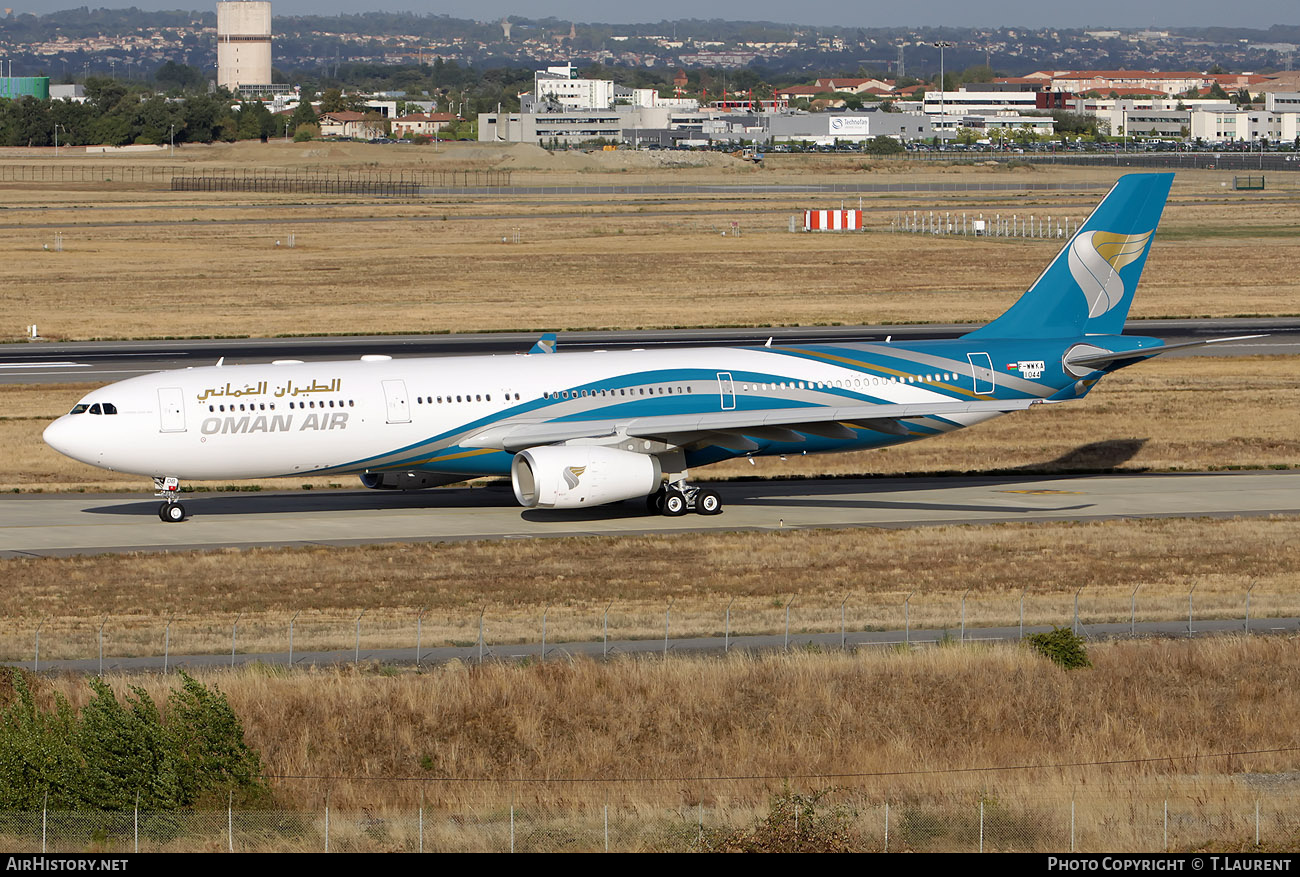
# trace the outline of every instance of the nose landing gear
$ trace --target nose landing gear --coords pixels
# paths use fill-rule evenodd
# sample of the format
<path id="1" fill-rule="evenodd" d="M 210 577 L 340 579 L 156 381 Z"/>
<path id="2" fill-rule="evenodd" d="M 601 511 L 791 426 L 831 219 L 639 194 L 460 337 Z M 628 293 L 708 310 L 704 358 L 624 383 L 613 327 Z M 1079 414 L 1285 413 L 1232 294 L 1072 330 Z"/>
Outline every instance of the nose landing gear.
<path id="1" fill-rule="evenodd" d="M 185 508 L 177 499 L 179 492 L 179 480 L 174 477 L 168 477 L 154 476 L 153 481 L 155 488 L 155 496 L 164 498 L 165 502 L 159 505 L 158 513 L 161 520 L 168 523 L 175 523 L 183 521 L 186 516 Z"/>

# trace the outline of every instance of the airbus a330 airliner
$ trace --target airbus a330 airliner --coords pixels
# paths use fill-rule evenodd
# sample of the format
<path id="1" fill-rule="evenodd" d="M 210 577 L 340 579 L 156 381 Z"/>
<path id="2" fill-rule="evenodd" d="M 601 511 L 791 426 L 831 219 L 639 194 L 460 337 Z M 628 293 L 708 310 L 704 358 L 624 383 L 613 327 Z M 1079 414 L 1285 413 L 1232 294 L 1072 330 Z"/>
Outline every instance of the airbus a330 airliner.
<path id="1" fill-rule="evenodd" d="M 364 485 L 378 489 L 417 489 L 507 473 L 522 506 L 569 510 L 645 497 L 650 510 L 668 515 L 720 513 L 719 495 L 688 482 L 688 469 L 735 457 L 870 449 L 939 435 L 1032 405 L 1080 399 L 1107 373 L 1172 349 L 1228 339 L 1169 345 L 1156 338 L 1120 335 L 1174 175 L 1135 174 L 1122 177 L 1028 291 L 1000 318 L 956 340 L 604 352 L 554 353 L 554 337 L 548 335 L 525 356 L 407 358 L 363 356 L 360 360 L 202 367 L 139 376 L 92 391 L 44 431 L 45 442 L 67 456 L 106 469 L 152 476 L 161 497 L 160 519 L 176 523 L 187 516 L 177 497 L 180 480 L 359 474 Z"/>

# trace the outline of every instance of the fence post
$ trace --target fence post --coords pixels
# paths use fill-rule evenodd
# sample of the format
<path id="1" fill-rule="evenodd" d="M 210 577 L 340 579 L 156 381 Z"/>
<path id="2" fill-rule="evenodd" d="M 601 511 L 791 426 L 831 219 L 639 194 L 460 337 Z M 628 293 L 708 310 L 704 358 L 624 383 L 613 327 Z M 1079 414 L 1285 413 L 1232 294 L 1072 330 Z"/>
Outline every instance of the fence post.
<path id="1" fill-rule="evenodd" d="M 510 808 L 510 852 L 515 853 L 515 807 L 512 801 Z"/>
<path id="2" fill-rule="evenodd" d="M 39 670 L 39 654 L 40 632 L 45 622 L 44 619 L 38 626 L 35 633 L 34 667 L 33 672 L 38 674 Z"/>
<path id="3" fill-rule="evenodd" d="M 330 827 L 330 819 L 329 796 L 327 791 L 325 807 L 325 822 L 324 845 L 324 850 L 327 854 L 329 851 Z"/>
<path id="4" fill-rule="evenodd" d="M 233 853 L 233 792 L 228 792 L 228 851 Z"/>
<path id="5" fill-rule="evenodd" d="M 724 654 L 729 654 L 729 629 L 731 609 L 735 598 L 733 597 L 729 602 L 725 613 L 724 636 Z"/>
<path id="6" fill-rule="evenodd" d="M 604 846 L 605 852 L 609 853 L 609 829 L 608 804 L 606 802 L 604 808 Z"/>
<path id="7" fill-rule="evenodd" d="M 1188 594 L 1188 634 L 1190 635 L 1194 633 L 1193 626 L 1193 593 L 1197 584 L 1194 582 Z"/>
<path id="8" fill-rule="evenodd" d="M 416 654 L 415 663 L 417 667 L 420 665 L 421 657 L 422 618 L 423 614 L 427 613 L 427 608 L 421 610 L 417 615 L 417 631 Z"/>
<path id="9" fill-rule="evenodd" d="M 422 787 L 420 794 L 420 801 L 418 809 L 418 852 L 423 852 L 423 804 L 424 792 Z"/>
<path id="10" fill-rule="evenodd" d="M 613 601 L 611 601 L 604 612 L 603 617 L 603 640 L 602 657 L 607 659 L 608 647 L 608 615 Z"/>
<path id="11" fill-rule="evenodd" d="M 41 851 L 43 855 L 47 852 L 47 824 L 48 802 L 48 791 L 46 791 L 43 799 L 42 818 L 42 832 Z"/>
<path id="12" fill-rule="evenodd" d="M 169 649 L 169 643 L 170 627 L 174 619 L 174 615 L 169 618 L 169 619 L 165 627 L 165 643 L 164 666 L 164 675 L 166 675 L 168 671 Z"/>
<path id="13" fill-rule="evenodd" d="M 1071 803 L 1070 818 L 1070 852 L 1074 853 L 1076 849 L 1076 802 L 1072 799 Z"/>
<path id="14" fill-rule="evenodd" d="M 846 594 L 841 603 L 841 650 L 846 652 L 846 635 L 845 612 L 845 605 L 849 596 Z"/>
<path id="15" fill-rule="evenodd" d="M 539 660 L 545 662 L 546 650 L 547 626 L 547 619 L 549 611 L 549 603 L 544 609 L 542 623 L 542 635 L 541 652 Z"/>
<path id="16" fill-rule="evenodd" d="M 288 663 L 291 668 L 293 664 L 294 629 L 295 622 L 301 610 L 298 610 L 291 619 L 289 629 L 289 648 Z"/>
<path id="17" fill-rule="evenodd" d="M 1135 637 L 1135 623 L 1136 601 L 1136 596 L 1137 592 L 1140 587 L 1140 582 L 1133 590 L 1131 597 L 1131 612 L 1130 635 Z"/>
<path id="18" fill-rule="evenodd" d="M 1248 589 L 1246 597 L 1245 628 L 1245 633 L 1249 634 L 1250 611 L 1251 593 L 1258 582 L 1253 581 Z"/>
<path id="19" fill-rule="evenodd" d="M 1166 798 L 1163 807 L 1163 851 L 1167 852 L 1169 847 L 1168 840 L 1168 802 Z"/>
<path id="20" fill-rule="evenodd" d="M 354 663 L 354 669 L 359 666 L 359 648 L 360 628 L 361 620 L 365 613 L 365 610 L 363 610 L 357 617 L 355 624 L 355 640 Z"/>
<path id="21" fill-rule="evenodd" d="M 1027 588 L 1023 588 L 1020 595 L 1019 602 L 1019 639 L 1024 640 L 1024 599 Z"/>
<path id="22" fill-rule="evenodd" d="M 1079 630 L 1079 611 L 1078 607 L 1079 599 L 1079 595 L 1085 586 L 1081 586 L 1076 592 L 1074 600 L 1074 625 L 1073 632 L 1077 637 Z"/>
<path id="23" fill-rule="evenodd" d="M 884 852 L 888 853 L 889 847 L 889 832 L 890 806 L 888 801 L 886 801 L 885 806 L 884 844 Z"/>
<path id="24" fill-rule="evenodd" d="M 665 615 L 665 630 L 663 655 L 666 660 L 668 646 L 669 627 L 671 608 L 675 601 L 675 597 L 671 597 Z"/>
<path id="25" fill-rule="evenodd" d="M 793 595 L 785 606 L 785 631 L 784 650 L 788 653 L 789 645 L 789 622 L 790 608 L 795 598 Z"/>
<path id="26" fill-rule="evenodd" d="M 981 798 L 979 808 L 979 852 L 984 852 L 984 817 L 985 809 L 983 797 Z"/>
<path id="27" fill-rule="evenodd" d="M 99 658 L 98 673 L 98 677 L 102 678 L 103 674 L 103 629 L 106 623 L 106 616 L 102 616 L 97 636 Z"/>
<path id="28" fill-rule="evenodd" d="M 139 834 L 138 830 L 139 814 L 139 792 L 137 792 L 133 814 L 134 853 L 139 853 Z"/>
<path id="29" fill-rule="evenodd" d="M 483 661 L 484 644 L 483 633 L 483 616 L 486 609 L 482 609 L 479 618 L 479 634 L 478 638 L 479 654 L 479 664 L 481 665 Z"/>
<path id="30" fill-rule="evenodd" d="M 961 636 L 960 640 L 963 644 L 965 640 L 966 614 L 966 599 L 970 589 L 968 587 L 963 593 L 961 600 Z"/>
<path id="31" fill-rule="evenodd" d="M 910 647 L 910 599 L 915 593 L 913 590 L 905 599 L 905 645 Z"/>
<path id="32" fill-rule="evenodd" d="M 237 628 L 238 622 L 242 617 L 242 610 L 238 615 L 232 627 L 232 641 L 231 662 L 231 666 L 233 670 L 235 659 L 237 636 Z"/>

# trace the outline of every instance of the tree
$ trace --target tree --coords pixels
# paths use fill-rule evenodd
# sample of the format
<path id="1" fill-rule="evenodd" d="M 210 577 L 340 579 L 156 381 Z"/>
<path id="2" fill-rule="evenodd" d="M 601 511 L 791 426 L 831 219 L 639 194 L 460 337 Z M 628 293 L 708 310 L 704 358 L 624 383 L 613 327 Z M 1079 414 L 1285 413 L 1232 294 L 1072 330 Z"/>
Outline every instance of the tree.
<path id="1" fill-rule="evenodd" d="M 206 90 L 207 81 L 203 71 L 196 67 L 168 60 L 157 69 L 154 74 L 154 80 L 162 91 L 179 93 Z"/>
<path id="2" fill-rule="evenodd" d="M 896 154 L 905 151 L 905 147 L 897 140 L 884 134 L 876 137 L 864 144 L 863 151 L 870 154 L 881 155 L 887 155 Z"/>
<path id="3" fill-rule="evenodd" d="M 341 90 L 337 88 L 332 88 L 324 91 L 321 97 L 320 110 L 323 113 L 341 112 L 347 109 L 348 104 Z"/>
<path id="4" fill-rule="evenodd" d="M 13 700 L 0 717 L 0 810 L 36 810 L 47 802 L 51 807 L 66 808 L 73 804 L 80 766 L 72 740 L 76 719 L 67 701 L 56 696 L 53 712 L 38 709 L 26 673 L 12 669 L 7 679 Z"/>
<path id="5" fill-rule="evenodd" d="M 143 809 L 166 810 L 221 803 L 236 795 L 243 804 L 263 801 L 269 794 L 261 778 L 261 757 L 244 742 L 242 724 L 222 694 L 181 673 L 181 688 L 170 691 L 163 711 L 141 687 L 132 687 L 122 701 L 102 680 L 90 680 L 93 697 L 76 715 L 64 699 L 56 695 L 52 710 L 39 707 L 27 674 L 15 668 L 8 673 L 10 705 L 0 715 L 0 808 L 7 810 L 36 810 L 48 803 L 51 808 L 129 810 L 138 803 Z"/>

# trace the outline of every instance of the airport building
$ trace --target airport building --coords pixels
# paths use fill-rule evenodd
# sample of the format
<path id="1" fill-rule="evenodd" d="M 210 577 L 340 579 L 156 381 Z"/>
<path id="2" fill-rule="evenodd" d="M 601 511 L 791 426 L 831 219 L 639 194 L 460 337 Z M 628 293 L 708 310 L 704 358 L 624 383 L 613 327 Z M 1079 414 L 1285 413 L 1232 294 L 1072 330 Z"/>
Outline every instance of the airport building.
<path id="1" fill-rule="evenodd" d="M 48 100 L 50 96 L 50 77 L 42 76 L 35 77 L 0 77 L 0 98 L 6 98 L 10 99 L 28 96 L 34 97 L 40 100 Z"/>
<path id="2" fill-rule="evenodd" d="M 288 86 L 272 84 L 271 3 L 266 0 L 224 0 L 217 3 L 217 84 L 241 95 L 269 95 L 288 91 Z"/>
<path id="3" fill-rule="evenodd" d="M 904 141 L 925 139 L 934 136 L 934 119 L 924 113 L 914 112 L 895 113 L 873 110 L 862 112 L 773 114 L 765 117 L 767 136 L 763 142 L 778 143 L 805 143 L 820 146 L 863 143 L 881 135 Z"/>

